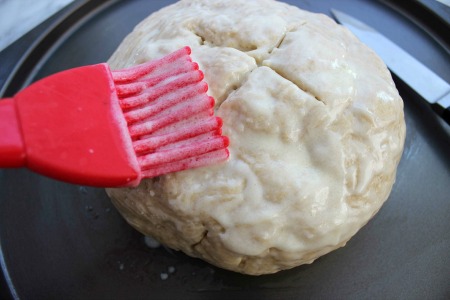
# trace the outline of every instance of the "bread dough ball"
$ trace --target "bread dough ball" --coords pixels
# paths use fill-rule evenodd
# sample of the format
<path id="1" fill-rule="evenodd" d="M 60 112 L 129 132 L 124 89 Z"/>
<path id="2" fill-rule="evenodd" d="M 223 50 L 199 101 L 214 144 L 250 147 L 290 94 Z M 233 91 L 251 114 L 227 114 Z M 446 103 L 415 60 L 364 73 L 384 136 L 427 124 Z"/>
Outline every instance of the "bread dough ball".
<path id="1" fill-rule="evenodd" d="M 222 164 L 179 172 L 143 181 L 137 188 L 107 189 L 112 201 L 128 222 L 143 234 L 151 236 L 167 246 L 226 269 L 253 275 L 272 273 L 307 263 L 345 244 L 380 208 L 390 193 L 403 148 L 405 133 L 403 103 L 384 63 L 347 30 L 326 16 L 307 12 L 287 4 L 270 0 L 185 0 L 164 8 L 145 19 L 128 35 L 109 61 L 113 69 L 128 67 L 169 53 L 187 45 L 191 47 L 193 59 L 198 62 L 210 87 L 208 93 L 216 99 L 216 114 L 224 119 L 223 131 L 230 139 L 230 159 Z"/>

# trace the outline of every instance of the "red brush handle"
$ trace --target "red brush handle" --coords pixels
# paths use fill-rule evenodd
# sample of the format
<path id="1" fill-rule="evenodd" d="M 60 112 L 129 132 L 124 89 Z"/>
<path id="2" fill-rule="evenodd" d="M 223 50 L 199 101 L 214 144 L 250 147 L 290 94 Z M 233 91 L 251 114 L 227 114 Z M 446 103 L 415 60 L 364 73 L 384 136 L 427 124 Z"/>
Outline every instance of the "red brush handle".
<path id="1" fill-rule="evenodd" d="M 24 166 L 26 159 L 25 148 L 17 114 L 15 104 L 13 98 L 3 99 L 0 102 L 0 168 L 11 168 Z"/>
<path id="2" fill-rule="evenodd" d="M 16 94 L 13 99 L 2 100 L 0 111 L 0 167 L 26 167 L 38 173 L 60 180 L 71 183 L 103 187 L 138 185 L 140 178 L 140 170 L 122 111 L 118 102 L 109 67 L 104 63 L 67 70 L 39 80 Z"/>

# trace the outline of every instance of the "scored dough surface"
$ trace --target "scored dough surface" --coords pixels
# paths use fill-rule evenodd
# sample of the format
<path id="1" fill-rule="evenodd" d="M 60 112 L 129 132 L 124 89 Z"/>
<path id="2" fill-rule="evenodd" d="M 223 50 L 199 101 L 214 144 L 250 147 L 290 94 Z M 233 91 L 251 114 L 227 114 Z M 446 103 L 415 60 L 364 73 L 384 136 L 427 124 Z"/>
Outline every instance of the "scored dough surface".
<path id="1" fill-rule="evenodd" d="M 345 244 L 380 208 L 390 193 L 403 148 L 405 133 L 403 105 L 387 68 L 377 56 L 344 28 L 324 15 L 310 13 L 284 3 L 268 0 L 185 0 L 164 8 L 145 19 L 124 40 L 108 62 L 113 69 L 124 68 L 163 56 L 184 46 L 191 46 L 193 60 L 199 63 L 209 87 L 208 93 L 216 99 L 216 114 L 224 120 L 223 133 L 230 138 L 230 159 L 222 164 L 175 173 L 144 181 L 136 188 L 106 190 L 115 205 L 129 223 L 144 234 L 155 238 L 168 246 L 227 269 L 253 275 L 272 273 L 307 263 Z"/>

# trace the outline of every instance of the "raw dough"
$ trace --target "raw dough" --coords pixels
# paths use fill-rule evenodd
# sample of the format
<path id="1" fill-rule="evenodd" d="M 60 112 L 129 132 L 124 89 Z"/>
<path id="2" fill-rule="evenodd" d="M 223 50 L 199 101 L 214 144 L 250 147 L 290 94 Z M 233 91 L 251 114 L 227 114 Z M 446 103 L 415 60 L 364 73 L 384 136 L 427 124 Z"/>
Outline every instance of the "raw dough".
<path id="1" fill-rule="evenodd" d="M 109 61 L 113 69 L 123 68 L 162 56 L 187 45 L 191 47 L 193 59 L 198 62 L 210 87 L 209 93 L 216 99 L 216 113 L 224 119 L 224 134 L 230 137 L 230 160 L 219 165 L 184 171 L 144 181 L 136 188 L 107 190 L 114 204 L 132 226 L 168 246 L 226 269 L 253 275 L 271 273 L 308 263 L 346 243 L 379 209 L 390 193 L 404 144 L 405 130 L 403 103 L 383 62 L 347 30 L 326 16 L 307 12 L 286 4 L 270 0 L 185 0 L 162 9 L 141 22 L 122 43 Z"/>

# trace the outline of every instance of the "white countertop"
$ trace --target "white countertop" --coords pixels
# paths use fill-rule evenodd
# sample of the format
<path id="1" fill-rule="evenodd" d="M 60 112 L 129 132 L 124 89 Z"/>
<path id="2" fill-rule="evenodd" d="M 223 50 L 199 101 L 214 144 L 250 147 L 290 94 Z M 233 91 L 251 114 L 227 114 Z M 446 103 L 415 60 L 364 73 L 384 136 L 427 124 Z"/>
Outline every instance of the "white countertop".
<path id="1" fill-rule="evenodd" d="M 0 0 L 0 51 L 2 50 L 52 15 L 74 0 Z"/>

